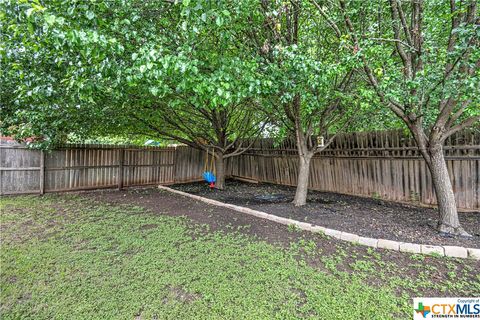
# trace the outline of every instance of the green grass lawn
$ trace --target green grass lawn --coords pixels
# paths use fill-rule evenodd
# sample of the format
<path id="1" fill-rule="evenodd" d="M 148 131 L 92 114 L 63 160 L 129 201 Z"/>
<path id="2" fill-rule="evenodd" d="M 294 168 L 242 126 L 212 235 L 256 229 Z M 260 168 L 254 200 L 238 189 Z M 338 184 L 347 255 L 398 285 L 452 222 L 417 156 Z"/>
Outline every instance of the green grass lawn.
<path id="1" fill-rule="evenodd" d="M 1 319 L 8 319 L 233 319 L 290 319 L 304 317 L 331 319 L 384 319 L 398 317 L 411 318 L 411 301 L 406 291 L 416 281 L 402 276 L 389 277 L 368 286 L 366 279 L 378 273 L 380 268 L 386 267 L 378 253 L 372 252 L 371 260 L 359 259 L 352 264 L 353 272 L 338 271 L 334 265 L 343 257 L 319 257 L 328 273 L 309 262 L 318 252 L 312 243 L 299 241 L 286 248 L 278 246 L 235 232 L 210 232 L 206 226 L 194 224 L 186 218 L 178 218 L 153 214 L 139 207 L 123 205 L 113 206 L 73 195 L 50 195 L 42 197 L 29 196 L 0 199 L 1 219 Z M 460 283 L 464 273 L 454 273 Z M 480 289 L 478 276 L 473 290 Z M 465 294 L 472 294 L 471 281 Z M 425 277 L 423 286 L 433 285 Z"/>

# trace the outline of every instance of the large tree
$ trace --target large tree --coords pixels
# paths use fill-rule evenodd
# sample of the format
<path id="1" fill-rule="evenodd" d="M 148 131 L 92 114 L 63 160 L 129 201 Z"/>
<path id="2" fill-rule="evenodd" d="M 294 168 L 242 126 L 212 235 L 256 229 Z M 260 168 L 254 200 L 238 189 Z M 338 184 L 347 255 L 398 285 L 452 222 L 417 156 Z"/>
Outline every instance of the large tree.
<path id="1" fill-rule="evenodd" d="M 252 106 L 258 103 L 255 97 L 258 93 L 259 87 L 254 76 L 255 64 L 245 62 L 234 57 L 205 60 L 196 59 L 190 56 L 188 63 L 175 56 L 164 55 L 154 62 L 140 62 L 138 67 L 142 68 L 143 64 L 153 64 L 150 71 L 146 70 L 134 80 L 136 72 L 132 72 L 130 83 L 125 86 L 121 100 L 129 101 L 120 107 L 113 107 L 106 111 L 120 120 L 120 127 L 113 132 L 129 132 L 148 136 L 169 138 L 209 153 L 215 157 L 216 177 L 216 188 L 223 189 L 225 180 L 225 162 L 227 158 L 240 155 L 251 146 L 266 124 L 266 117 Z M 169 77 L 157 75 L 159 71 Z M 249 139 L 248 145 L 243 143 Z M 169 61 L 168 66 L 163 63 Z"/>
<path id="2" fill-rule="evenodd" d="M 253 106 L 258 105 L 258 97 L 264 84 L 260 81 L 256 56 L 250 55 L 242 50 L 242 37 L 237 35 L 250 28 L 250 24 L 246 19 L 256 7 L 256 2 L 246 1 L 241 4 L 231 1 L 214 3 L 207 1 L 183 1 L 180 11 L 178 24 L 180 28 L 172 37 L 170 29 L 164 39 L 156 38 L 144 42 L 141 47 L 128 47 L 127 51 L 131 48 L 131 58 L 127 55 L 123 63 L 126 67 L 124 81 L 119 87 L 123 88 L 119 100 L 126 101 L 121 108 L 113 107 L 112 111 L 132 124 L 129 130 L 138 130 L 142 133 L 171 138 L 215 155 L 217 180 L 215 186 L 219 189 L 224 189 L 224 177 L 225 159 L 244 153 L 261 132 L 266 123 L 266 117 Z M 162 25 L 161 18 L 153 16 L 150 23 Z M 242 143 L 246 140 L 252 140 L 248 145 Z"/>
<path id="3" fill-rule="evenodd" d="M 6 41 L 2 45 L 2 58 L 5 68 L 2 72 L 2 130 L 19 138 L 31 136 L 43 137 L 45 144 L 52 145 L 70 133 L 83 137 L 101 134 L 137 133 L 163 138 L 168 137 L 206 151 L 215 151 L 217 162 L 217 187 L 224 188 L 223 159 L 243 153 L 247 147 L 237 141 L 257 136 L 265 123 L 264 118 L 253 107 L 263 84 L 256 78 L 258 65 L 255 56 L 242 54 L 240 33 L 251 25 L 244 16 L 259 6 L 253 1 L 246 1 L 239 4 L 234 1 L 217 2 L 203 1 L 141 1 L 101 2 L 49 1 L 42 5 L 38 2 L 19 2 L 11 0 L 3 3 L 2 32 Z"/>
<path id="4" fill-rule="evenodd" d="M 404 122 L 415 139 L 420 153 L 424 159 L 431 173 L 439 210 L 438 230 L 444 233 L 468 236 L 459 223 L 455 199 L 444 156 L 443 145 L 446 138 L 461 130 L 472 126 L 480 121 L 480 21 L 477 0 L 434 0 L 430 1 L 416 0 L 407 1 L 393 0 L 378 2 L 361 2 L 341 0 L 329 2 L 311 0 L 337 37 L 350 45 L 352 56 L 356 58 L 367 79 L 384 106 L 390 110 Z"/>
<path id="5" fill-rule="evenodd" d="M 261 29 L 253 35 L 253 46 L 261 57 L 265 72 L 275 86 L 263 106 L 272 120 L 287 134 L 295 137 L 299 160 L 297 187 L 293 202 L 295 206 L 306 205 L 309 180 L 309 170 L 312 157 L 326 148 L 334 138 L 353 118 L 352 108 L 359 105 L 351 98 L 355 83 L 354 68 L 346 58 L 347 51 L 336 37 L 332 37 L 325 24 L 317 23 L 318 18 L 309 3 L 301 0 L 280 3 L 263 1 L 261 7 L 264 19 Z"/>

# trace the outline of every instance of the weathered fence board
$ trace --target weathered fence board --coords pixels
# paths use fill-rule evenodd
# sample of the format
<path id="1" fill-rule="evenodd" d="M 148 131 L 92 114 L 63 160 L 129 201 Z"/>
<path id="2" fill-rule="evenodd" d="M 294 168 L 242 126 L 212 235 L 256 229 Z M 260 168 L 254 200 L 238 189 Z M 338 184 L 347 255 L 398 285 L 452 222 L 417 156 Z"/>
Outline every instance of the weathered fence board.
<path id="1" fill-rule="evenodd" d="M 202 174 L 204 170 L 205 158 L 205 152 L 192 148 L 185 146 L 180 146 L 176 148 L 175 157 L 175 183 L 184 183 L 198 181 L 202 181 Z"/>
<path id="2" fill-rule="evenodd" d="M 39 192 L 40 182 L 40 159 L 41 153 L 38 151 L 15 147 L 8 144 L 9 148 L 0 148 L 0 176 L 0 193 L 8 194 L 27 193 Z"/>
<path id="3" fill-rule="evenodd" d="M 175 148 L 160 148 L 154 147 L 138 148 L 102 145 L 68 145 L 49 152 L 28 149 L 18 144 L 1 142 L 0 147 L 0 194 L 35 193 L 81 190 L 161 184 L 171 184 L 175 182 Z"/>

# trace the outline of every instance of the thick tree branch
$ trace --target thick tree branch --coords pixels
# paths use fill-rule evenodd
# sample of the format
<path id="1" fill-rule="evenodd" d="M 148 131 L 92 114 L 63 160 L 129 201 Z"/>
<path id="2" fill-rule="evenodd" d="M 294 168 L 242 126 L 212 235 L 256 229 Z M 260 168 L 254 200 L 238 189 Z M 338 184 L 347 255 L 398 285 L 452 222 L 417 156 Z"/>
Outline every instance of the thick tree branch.
<path id="1" fill-rule="evenodd" d="M 478 122 L 480 122 L 480 115 L 476 116 L 474 116 L 469 118 L 458 124 L 453 126 L 447 131 L 446 131 L 442 137 L 442 140 L 444 140 L 453 134 L 464 129 L 472 126 Z"/>

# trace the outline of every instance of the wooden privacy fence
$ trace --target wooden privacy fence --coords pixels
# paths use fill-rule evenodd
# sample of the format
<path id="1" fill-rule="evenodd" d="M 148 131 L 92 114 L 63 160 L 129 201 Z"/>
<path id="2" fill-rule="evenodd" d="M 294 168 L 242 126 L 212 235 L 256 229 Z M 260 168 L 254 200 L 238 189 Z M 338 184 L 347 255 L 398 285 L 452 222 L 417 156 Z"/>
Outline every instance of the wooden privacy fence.
<path id="1" fill-rule="evenodd" d="M 201 180 L 205 156 L 204 152 L 184 146 L 173 148 L 147 147 L 143 148 L 105 145 L 70 145 L 48 152 L 28 149 L 20 145 L 0 141 L 0 194 L 37 193 L 63 191 L 179 183 Z M 327 149 L 313 158 L 310 170 L 310 189 L 376 197 L 397 201 L 411 201 L 426 204 L 435 204 L 436 200 L 429 172 L 424 161 L 416 149 L 414 141 L 402 131 L 386 131 L 382 132 L 356 133 L 339 135 Z M 298 165 L 297 151 L 293 140 L 287 140 L 277 146 L 272 139 L 260 139 L 254 143 L 253 147 L 240 156 L 229 158 L 226 167 L 227 176 L 285 185 L 296 185 Z M 469 130 L 457 134 L 446 140 L 445 151 L 447 164 L 459 208 L 480 210 L 480 133 Z"/>
<path id="2" fill-rule="evenodd" d="M 402 131 L 385 131 L 381 132 L 340 134 L 329 147 L 312 159 L 310 171 L 310 189 L 357 195 L 372 196 L 397 201 L 411 201 L 430 205 L 436 203 L 431 177 L 426 165 L 416 148 L 413 140 Z M 296 185 L 298 165 L 297 151 L 294 141 L 288 140 L 277 145 L 270 139 L 257 140 L 250 150 L 238 157 L 230 158 L 227 167 L 227 174 L 239 178 L 285 185 Z M 480 210 L 480 133 L 471 130 L 458 133 L 446 140 L 445 151 L 447 164 L 459 208 Z"/>
<path id="3" fill-rule="evenodd" d="M 178 182 L 198 181 L 201 176 L 202 165 L 199 160 L 202 156 L 201 152 L 183 146 L 175 148 L 146 147 L 145 148 L 105 145 L 67 145 L 52 151 L 42 151 L 29 149 L 22 145 L 0 141 L 0 194 L 39 193 L 107 188 L 151 185 L 160 184 L 171 184 Z"/>

